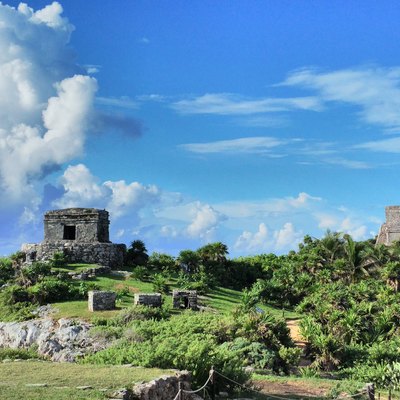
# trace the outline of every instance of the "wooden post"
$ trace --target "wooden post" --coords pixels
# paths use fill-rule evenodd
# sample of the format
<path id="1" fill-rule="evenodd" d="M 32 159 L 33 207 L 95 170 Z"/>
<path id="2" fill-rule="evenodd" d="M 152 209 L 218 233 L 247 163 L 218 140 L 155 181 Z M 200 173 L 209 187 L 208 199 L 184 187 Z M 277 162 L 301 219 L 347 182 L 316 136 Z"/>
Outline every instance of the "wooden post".
<path id="1" fill-rule="evenodd" d="M 369 400 L 375 400 L 375 388 L 373 383 L 367 383 L 366 385 L 366 389 L 368 397 Z"/>
<path id="2" fill-rule="evenodd" d="M 389 389 L 388 400 L 392 400 L 391 392 L 391 388 Z"/>
<path id="3" fill-rule="evenodd" d="M 211 379 L 210 380 L 212 384 L 212 388 L 211 395 L 212 400 L 215 400 L 216 392 L 216 388 L 215 375 L 214 366 L 212 366 L 210 371 L 210 375 Z"/>
<path id="4" fill-rule="evenodd" d="M 182 393 L 182 384 L 180 380 L 178 383 L 178 391 L 179 389 L 178 393 L 179 397 L 178 395 L 178 400 L 183 400 Z"/>

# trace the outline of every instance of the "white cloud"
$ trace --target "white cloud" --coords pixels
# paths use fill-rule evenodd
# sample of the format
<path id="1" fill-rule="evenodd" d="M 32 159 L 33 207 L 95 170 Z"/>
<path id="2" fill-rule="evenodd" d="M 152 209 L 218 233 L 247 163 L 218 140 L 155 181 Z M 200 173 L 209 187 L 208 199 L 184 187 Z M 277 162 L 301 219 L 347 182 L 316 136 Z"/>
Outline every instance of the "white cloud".
<path id="1" fill-rule="evenodd" d="M 396 138 L 392 138 L 375 141 L 371 141 L 360 144 L 354 147 L 373 151 L 377 152 L 400 153 L 400 137 L 394 137 Z"/>
<path id="2" fill-rule="evenodd" d="M 144 185 L 138 182 L 133 182 L 128 184 L 123 180 L 114 182 L 110 181 L 103 182 L 103 185 L 111 190 L 111 197 L 106 207 L 115 217 L 119 217 L 128 213 L 129 212 L 136 212 L 140 209 L 153 203 L 158 201 L 160 194 L 160 190 L 154 185 Z"/>
<path id="3" fill-rule="evenodd" d="M 249 137 L 245 138 L 242 138 L 204 143 L 198 143 L 184 144 L 179 147 L 191 152 L 203 154 L 210 153 L 264 153 L 268 152 L 273 148 L 283 145 L 288 142 L 272 137 Z"/>
<path id="4" fill-rule="evenodd" d="M 138 217 L 138 213 L 144 208 L 156 203 L 159 199 L 161 194 L 159 189 L 153 185 L 143 185 L 138 182 L 127 183 L 123 180 L 117 181 L 107 181 L 100 184 L 98 178 L 94 177 L 88 168 L 84 164 L 80 164 L 73 166 L 69 166 L 64 173 L 60 181 L 65 191 L 64 195 L 59 199 L 54 202 L 54 205 L 61 208 L 76 207 L 85 207 L 106 208 L 111 214 L 114 219 L 128 214 L 134 217 L 135 221 Z"/>
<path id="5" fill-rule="evenodd" d="M 43 123 L 42 128 L 35 126 L 30 126 L 23 123 L 15 125 L 9 130 L 4 129 L 0 130 L 0 170 L 1 186 L 11 198 L 17 201 L 23 199 L 29 184 L 30 178 L 41 175 L 46 168 L 60 165 L 82 153 L 85 137 L 84 133 L 87 125 L 87 118 L 90 114 L 93 97 L 96 87 L 96 83 L 92 78 L 78 75 L 71 78 L 67 78 L 57 85 L 57 95 L 48 99 L 48 105 L 42 112 Z"/>
<path id="6" fill-rule="evenodd" d="M 318 212 L 314 213 L 314 217 L 318 220 L 318 227 L 325 230 L 329 230 L 348 234 L 352 236 L 354 240 L 365 240 L 368 236 L 368 229 L 366 225 L 361 222 L 359 218 L 354 218 L 347 209 L 339 212 L 341 213 Z M 379 220 L 375 220 L 374 223 L 379 225 L 380 221 Z M 372 218 L 368 218 L 369 221 Z"/>
<path id="7" fill-rule="evenodd" d="M 73 166 L 68 166 L 60 180 L 65 192 L 62 198 L 55 201 L 54 205 L 61 208 L 80 207 L 91 207 L 102 208 L 105 199 L 109 198 L 111 194 L 107 188 L 99 184 L 99 180 L 91 174 L 90 170 L 84 164 L 80 164 Z"/>
<path id="8" fill-rule="evenodd" d="M 126 96 L 123 96 L 118 98 L 114 97 L 96 97 L 96 103 L 100 105 L 119 108 L 130 109 L 137 109 L 138 107 L 138 103 Z"/>
<path id="9" fill-rule="evenodd" d="M 199 202 L 191 203 L 191 211 L 192 219 L 191 223 L 187 226 L 186 230 L 187 234 L 191 237 L 198 238 L 203 238 L 210 239 L 213 233 L 217 227 L 219 223 L 225 219 L 225 217 L 211 206 L 207 204 L 203 204 Z"/>
<path id="10" fill-rule="evenodd" d="M 344 102 L 358 106 L 361 110 L 361 116 L 364 121 L 368 123 L 380 125 L 391 130 L 400 130 L 400 114 L 398 111 L 400 108 L 400 68 L 371 68 L 346 69 L 330 72 L 318 72 L 312 69 L 302 69 L 291 74 L 282 85 L 296 86 L 300 86 L 317 90 L 322 100 L 331 101 Z"/>
<path id="11" fill-rule="evenodd" d="M 247 99 L 240 96 L 228 93 L 212 93 L 186 100 L 181 100 L 172 104 L 172 108 L 183 114 L 208 114 L 231 115 L 248 115 L 262 113 L 280 112 L 294 110 L 298 109 L 303 110 L 311 110 L 315 111 L 320 110 L 321 105 L 316 97 L 282 98 L 273 98 Z"/>
<path id="12" fill-rule="evenodd" d="M 250 252 L 281 252 L 295 249 L 301 241 L 303 237 L 303 233 L 300 231 L 296 231 L 292 223 L 288 222 L 281 228 L 271 232 L 269 230 L 265 223 L 260 223 L 256 232 L 245 231 L 238 237 L 234 246 L 238 250 Z"/>
<path id="13" fill-rule="evenodd" d="M 65 162 L 81 154 L 83 150 L 87 125 L 92 113 L 93 98 L 97 87 L 96 80 L 81 74 L 84 70 L 76 65 L 74 56 L 68 44 L 73 27 L 62 15 L 62 6 L 54 1 L 52 4 L 36 12 L 25 4 L 20 4 L 18 9 L 0 4 L 0 185 L 3 199 L 2 206 L 32 205 L 29 199 L 36 197 L 34 182 L 55 169 Z"/>
<path id="14" fill-rule="evenodd" d="M 253 216 L 257 216 L 259 217 L 274 214 L 278 214 L 292 212 L 297 212 L 299 209 L 308 210 L 312 209 L 317 206 L 315 205 L 323 200 L 319 197 L 315 197 L 303 192 L 300 192 L 297 197 L 274 198 L 270 198 L 263 201 L 233 201 L 220 203 L 213 205 L 217 210 L 229 217 L 236 218 L 245 218 Z"/>
<path id="15" fill-rule="evenodd" d="M 274 243 L 276 250 L 280 251 L 290 249 L 295 249 L 302 240 L 303 236 L 303 232 L 299 231 L 296 231 L 292 223 L 287 222 L 281 229 L 274 232 Z"/>
<path id="16" fill-rule="evenodd" d="M 325 158 L 325 163 L 335 165 L 341 166 L 346 168 L 355 169 L 368 169 L 372 166 L 368 163 L 363 161 L 351 160 L 340 157 L 336 157 L 334 158 Z"/>

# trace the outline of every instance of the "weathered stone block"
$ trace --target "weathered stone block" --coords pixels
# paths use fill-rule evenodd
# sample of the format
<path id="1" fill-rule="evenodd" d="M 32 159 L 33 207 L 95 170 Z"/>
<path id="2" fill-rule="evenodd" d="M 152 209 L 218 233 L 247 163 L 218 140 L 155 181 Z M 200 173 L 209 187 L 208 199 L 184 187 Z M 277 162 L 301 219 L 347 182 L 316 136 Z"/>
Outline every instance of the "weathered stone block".
<path id="1" fill-rule="evenodd" d="M 198 309 L 197 304 L 197 291 L 195 290 L 184 290 L 174 289 L 173 292 L 172 298 L 173 302 L 173 308 L 184 308 L 196 310 Z"/>
<path id="2" fill-rule="evenodd" d="M 111 310 L 115 309 L 116 293 L 111 291 L 89 291 L 88 296 L 88 307 L 89 311 L 96 311 Z"/>
<path id="3" fill-rule="evenodd" d="M 161 307 L 162 303 L 162 297 L 160 293 L 137 293 L 139 294 L 135 294 L 134 304 L 137 305 L 142 305 L 154 307 Z"/>

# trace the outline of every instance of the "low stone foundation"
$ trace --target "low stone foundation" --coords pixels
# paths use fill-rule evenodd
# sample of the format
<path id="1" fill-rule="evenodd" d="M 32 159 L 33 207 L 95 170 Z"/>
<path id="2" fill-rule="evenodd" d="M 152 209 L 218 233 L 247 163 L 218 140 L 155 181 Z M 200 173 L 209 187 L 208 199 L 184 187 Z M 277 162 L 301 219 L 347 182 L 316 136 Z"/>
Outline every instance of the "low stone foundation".
<path id="1" fill-rule="evenodd" d="M 126 246 L 123 244 L 103 243 L 101 242 L 87 243 L 72 241 L 67 241 L 47 242 L 45 241 L 39 244 L 23 244 L 21 250 L 27 254 L 27 262 L 40 261 L 47 261 L 53 258 L 54 254 L 60 252 L 65 254 L 68 263 L 87 263 L 104 265 L 113 268 L 121 267 L 124 263 L 124 258 L 126 251 Z"/>
<path id="2" fill-rule="evenodd" d="M 181 383 L 181 388 L 184 390 L 190 390 L 190 373 L 187 371 L 178 371 L 175 376 L 165 376 L 151 381 L 147 383 L 135 385 L 133 388 L 131 398 L 133 400 L 170 400 L 175 399 L 179 389 L 179 383 Z M 185 394 L 183 398 L 186 400 L 196 400 L 201 399 L 199 396 L 192 394 Z"/>
<path id="3" fill-rule="evenodd" d="M 115 309 L 116 293 L 111 291 L 88 291 L 88 307 L 89 311 L 96 311 L 111 310 Z"/>
<path id="4" fill-rule="evenodd" d="M 174 289 L 173 292 L 172 298 L 173 304 L 173 308 L 185 308 L 194 310 L 198 310 L 197 299 L 197 291 L 195 290 L 184 290 Z"/>
<path id="5" fill-rule="evenodd" d="M 162 303 L 162 297 L 160 293 L 137 293 L 139 294 L 135 294 L 134 303 L 136 305 L 142 305 L 154 307 L 161 307 Z"/>

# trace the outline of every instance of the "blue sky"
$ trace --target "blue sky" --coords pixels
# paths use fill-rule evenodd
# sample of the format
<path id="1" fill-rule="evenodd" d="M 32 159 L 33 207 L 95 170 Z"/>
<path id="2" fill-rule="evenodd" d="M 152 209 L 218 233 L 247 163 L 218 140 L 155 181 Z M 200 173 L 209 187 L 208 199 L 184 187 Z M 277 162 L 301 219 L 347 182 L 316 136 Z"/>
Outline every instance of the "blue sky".
<path id="1" fill-rule="evenodd" d="M 76 206 L 105 208 L 110 211 L 112 241 L 126 243 L 142 238 L 149 250 L 175 254 L 186 248 L 195 249 L 210 241 L 226 242 L 232 256 L 270 252 L 283 253 L 295 248 L 305 234 L 321 237 L 327 229 L 349 233 L 359 240 L 375 236 L 384 218 L 385 205 L 399 204 L 400 104 L 400 55 L 398 50 L 400 7 L 399 2 L 297 1 L 142 1 L 114 0 L 90 1 L 68 0 L 56 2 L 31 1 L 27 4 L 6 0 L 0 6 L 0 188 L 0 254 L 12 253 L 24 242 L 37 242 L 43 239 L 42 215 L 45 210 Z"/>

